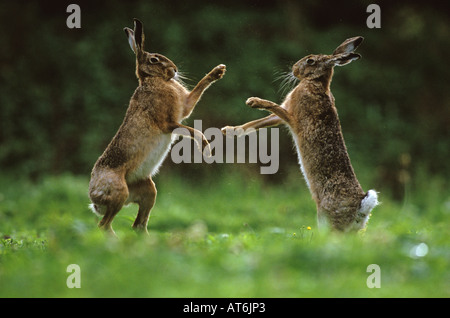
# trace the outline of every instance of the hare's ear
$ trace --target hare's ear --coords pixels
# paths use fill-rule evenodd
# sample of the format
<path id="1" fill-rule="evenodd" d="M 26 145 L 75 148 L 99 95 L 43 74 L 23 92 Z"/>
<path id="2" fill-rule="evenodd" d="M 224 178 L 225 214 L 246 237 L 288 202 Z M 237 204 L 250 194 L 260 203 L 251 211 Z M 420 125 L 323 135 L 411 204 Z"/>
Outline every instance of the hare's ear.
<path id="1" fill-rule="evenodd" d="M 135 54 L 136 54 L 136 45 L 134 35 L 134 31 L 127 27 L 125 27 L 124 30 L 128 40 L 130 47 Z"/>
<path id="2" fill-rule="evenodd" d="M 143 26 L 142 22 L 135 18 L 134 21 L 134 35 L 136 48 L 141 52 L 144 52 L 144 33 Z"/>
<path id="3" fill-rule="evenodd" d="M 336 55 L 346 53 L 350 53 L 354 52 L 364 39 L 363 37 L 359 36 L 351 38 L 350 38 L 346 40 L 340 45 L 337 47 L 333 53 L 333 55 Z"/>
<path id="4" fill-rule="evenodd" d="M 341 66 L 346 65 L 352 62 L 361 58 L 361 55 L 357 53 L 344 53 L 342 54 L 334 55 L 334 57 L 330 60 L 334 62 L 334 65 Z"/>

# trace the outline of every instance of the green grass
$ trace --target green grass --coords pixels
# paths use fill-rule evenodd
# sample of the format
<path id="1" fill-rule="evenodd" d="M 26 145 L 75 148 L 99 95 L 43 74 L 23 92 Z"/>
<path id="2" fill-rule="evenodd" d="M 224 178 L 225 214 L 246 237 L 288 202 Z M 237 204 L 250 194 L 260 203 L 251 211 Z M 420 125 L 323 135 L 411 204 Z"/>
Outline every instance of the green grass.
<path id="1" fill-rule="evenodd" d="M 450 200 L 439 181 L 430 181 L 421 189 L 409 194 L 407 201 L 398 204 L 381 193 L 382 205 L 375 209 L 365 234 L 351 235 L 318 232 L 316 224 L 315 207 L 298 170 L 297 178 L 292 178 L 281 184 L 267 184 L 257 177 L 243 177 L 233 173 L 210 179 L 197 181 L 161 173 L 156 179 L 158 197 L 149 222 L 149 237 L 138 236 L 130 229 L 138 207 L 130 205 L 119 213 L 112 225 L 120 239 L 108 238 L 96 228 L 97 218 L 88 209 L 87 187 L 88 179 L 67 175 L 45 178 L 36 183 L 5 176 L 0 182 L 0 297 L 450 297 L 449 242 Z M 79 264 L 81 271 L 81 288 L 67 288 L 66 281 L 70 274 L 66 271 L 68 264 Z M 366 282 L 370 273 L 366 272 L 368 264 L 378 264 L 381 270 L 381 288 L 368 288 Z M 422 242 L 429 248 L 425 255 L 413 253 Z"/>

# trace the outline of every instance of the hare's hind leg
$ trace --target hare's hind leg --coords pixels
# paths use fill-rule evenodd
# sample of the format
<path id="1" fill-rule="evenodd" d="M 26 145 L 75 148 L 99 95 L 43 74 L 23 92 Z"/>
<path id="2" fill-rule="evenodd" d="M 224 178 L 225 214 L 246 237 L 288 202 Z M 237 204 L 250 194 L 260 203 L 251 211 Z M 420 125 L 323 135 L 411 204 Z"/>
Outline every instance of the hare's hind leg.
<path id="1" fill-rule="evenodd" d="M 122 203 L 112 203 L 107 205 L 106 212 L 102 219 L 100 221 L 98 225 L 99 228 L 105 231 L 110 233 L 114 236 L 116 236 L 114 231 L 112 228 L 111 224 L 116 214 L 119 212 L 123 205 L 123 201 Z"/>
<path id="2" fill-rule="evenodd" d="M 139 208 L 138 213 L 134 223 L 133 224 L 133 228 L 138 231 L 141 231 L 147 233 L 147 225 L 151 209 L 152 209 L 156 200 L 157 191 L 154 183 L 150 177 L 148 179 L 142 180 L 129 185 L 130 196 L 129 201 L 139 204 Z"/>
<path id="3" fill-rule="evenodd" d="M 98 225 L 99 228 L 108 232 L 115 234 L 111 226 L 111 224 L 115 216 L 121 209 L 128 196 L 128 189 L 124 178 L 119 174 L 108 171 L 101 171 L 101 173 L 96 173 L 91 181 L 90 190 L 90 197 L 96 212 L 100 212 L 103 216 Z"/>

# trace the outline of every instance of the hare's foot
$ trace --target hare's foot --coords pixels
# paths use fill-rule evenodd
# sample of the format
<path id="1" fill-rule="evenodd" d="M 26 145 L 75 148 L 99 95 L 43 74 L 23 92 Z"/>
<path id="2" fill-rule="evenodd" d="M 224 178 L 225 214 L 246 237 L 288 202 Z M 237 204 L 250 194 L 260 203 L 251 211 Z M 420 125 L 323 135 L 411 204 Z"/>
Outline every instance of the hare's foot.
<path id="1" fill-rule="evenodd" d="M 132 227 L 137 232 L 148 234 L 147 227 L 151 209 L 152 209 L 155 203 L 157 194 L 157 190 L 155 184 L 152 179 L 149 177 L 145 179 L 140 180 L 128 185 L 129 190 L 130 194 L 129 198 L 129 202 L 133 202 L 138 204 L 139 208 L 138 213 Z"/>
<path id="2" fill-rule="evenodd" d="M 253 108 L 264 109 L 270 109 L 275 107 L 279 107 L 280 106 L 270 101 L 266 100 L 256 97 L 251 97 L 247 99 L 246 103 L 249 107 Z"/>
<path id="3" fill-rule="evenodd" d="M 132 227 L 134 231 L 138 234 L 147 235 L 149 235 L 147 228 L 147 226 L 141 225 L 133 225 L 133 227 Z"/>
<path id="4" fill-rule="evenodd" d="M 291 116 L 288 111 L 284 109 L 284 108 L 273 102 L 255 97 L 252 97 L 247 99 L 246 103 L 249 107 L 259 109 L 263 109 L 271 112 L 277 116 L 291 126 L 292 122 L 293 124 Z M 274 123 L 278 125 L 279 121 L 275 119 L 273 119 Z"/>
<path id="5" fill-rule="evenodd" d="M 118 238 L 118 237 L 115 232 L 109 224 L 109 226 L 99 225 L 98 224 L 98 228 L 104 232 L 107 237 Z"/>
<path id="6" fill-rule="evenodd" d="M 210 75 L 213 80 L 217 80 L 222 78 L 224 75 L 226 71 L 226 66 L 223 64 L 221 64 L 217 66 L 210 72 Z"/>
<path id="7" fill-rule="evenodd" d="M 210 143 L 205 139 L 202 140 L 202 144 L 203 150 L 202 149 L 198 149 L 202 152 L 202 154 L 208 158 L 212 157 L 212 151 Z"/>
<path id="8" fill-rule="evenodd" d="M 246 100 L 246 105 L 252 108 L 259 108 L 261 103 L 262 99 L 255 97 L 251 97 Z"/>
<path id="9" fill-rule="evenodd" d="M 239 137 L 245 134 L 245 132 L 242 126 L 226 126 L 222 128 L 221 127 L 221 131 L 224 136 L 231 137 L 235 136 Z"/>

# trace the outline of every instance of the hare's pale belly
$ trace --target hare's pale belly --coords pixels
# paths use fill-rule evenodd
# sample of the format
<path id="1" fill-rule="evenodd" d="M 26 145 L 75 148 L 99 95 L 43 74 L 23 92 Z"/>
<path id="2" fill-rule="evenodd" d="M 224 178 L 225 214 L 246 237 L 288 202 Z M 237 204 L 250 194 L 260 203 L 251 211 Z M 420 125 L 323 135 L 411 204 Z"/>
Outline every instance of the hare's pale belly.
<path id="1" fill-rule="evenodd" d="M 302 161 L 302 157 L 298 143 L 298 140 L 296 134 L 291 131 L 291 134 L 293 138 L 295 143 L 298 156 L 299 164 L 303 175 L 309 189 L 310 189 L 310 182 L 306 172 Z"/>
<path id="2" fill-rule="evenodd" d="M 135 170 L 128 174 L 126 178 L 127 182 L 132 183 L 132 182 L 148 178 L 149 176 L 157 173 L 160 166 L 169 152 L 171 145 L 173 141 L 172 134 L 161 134 L 153 139 L 150 145 L 149 144 L 150 149 L 149 153 L 145 159 Z"/>

